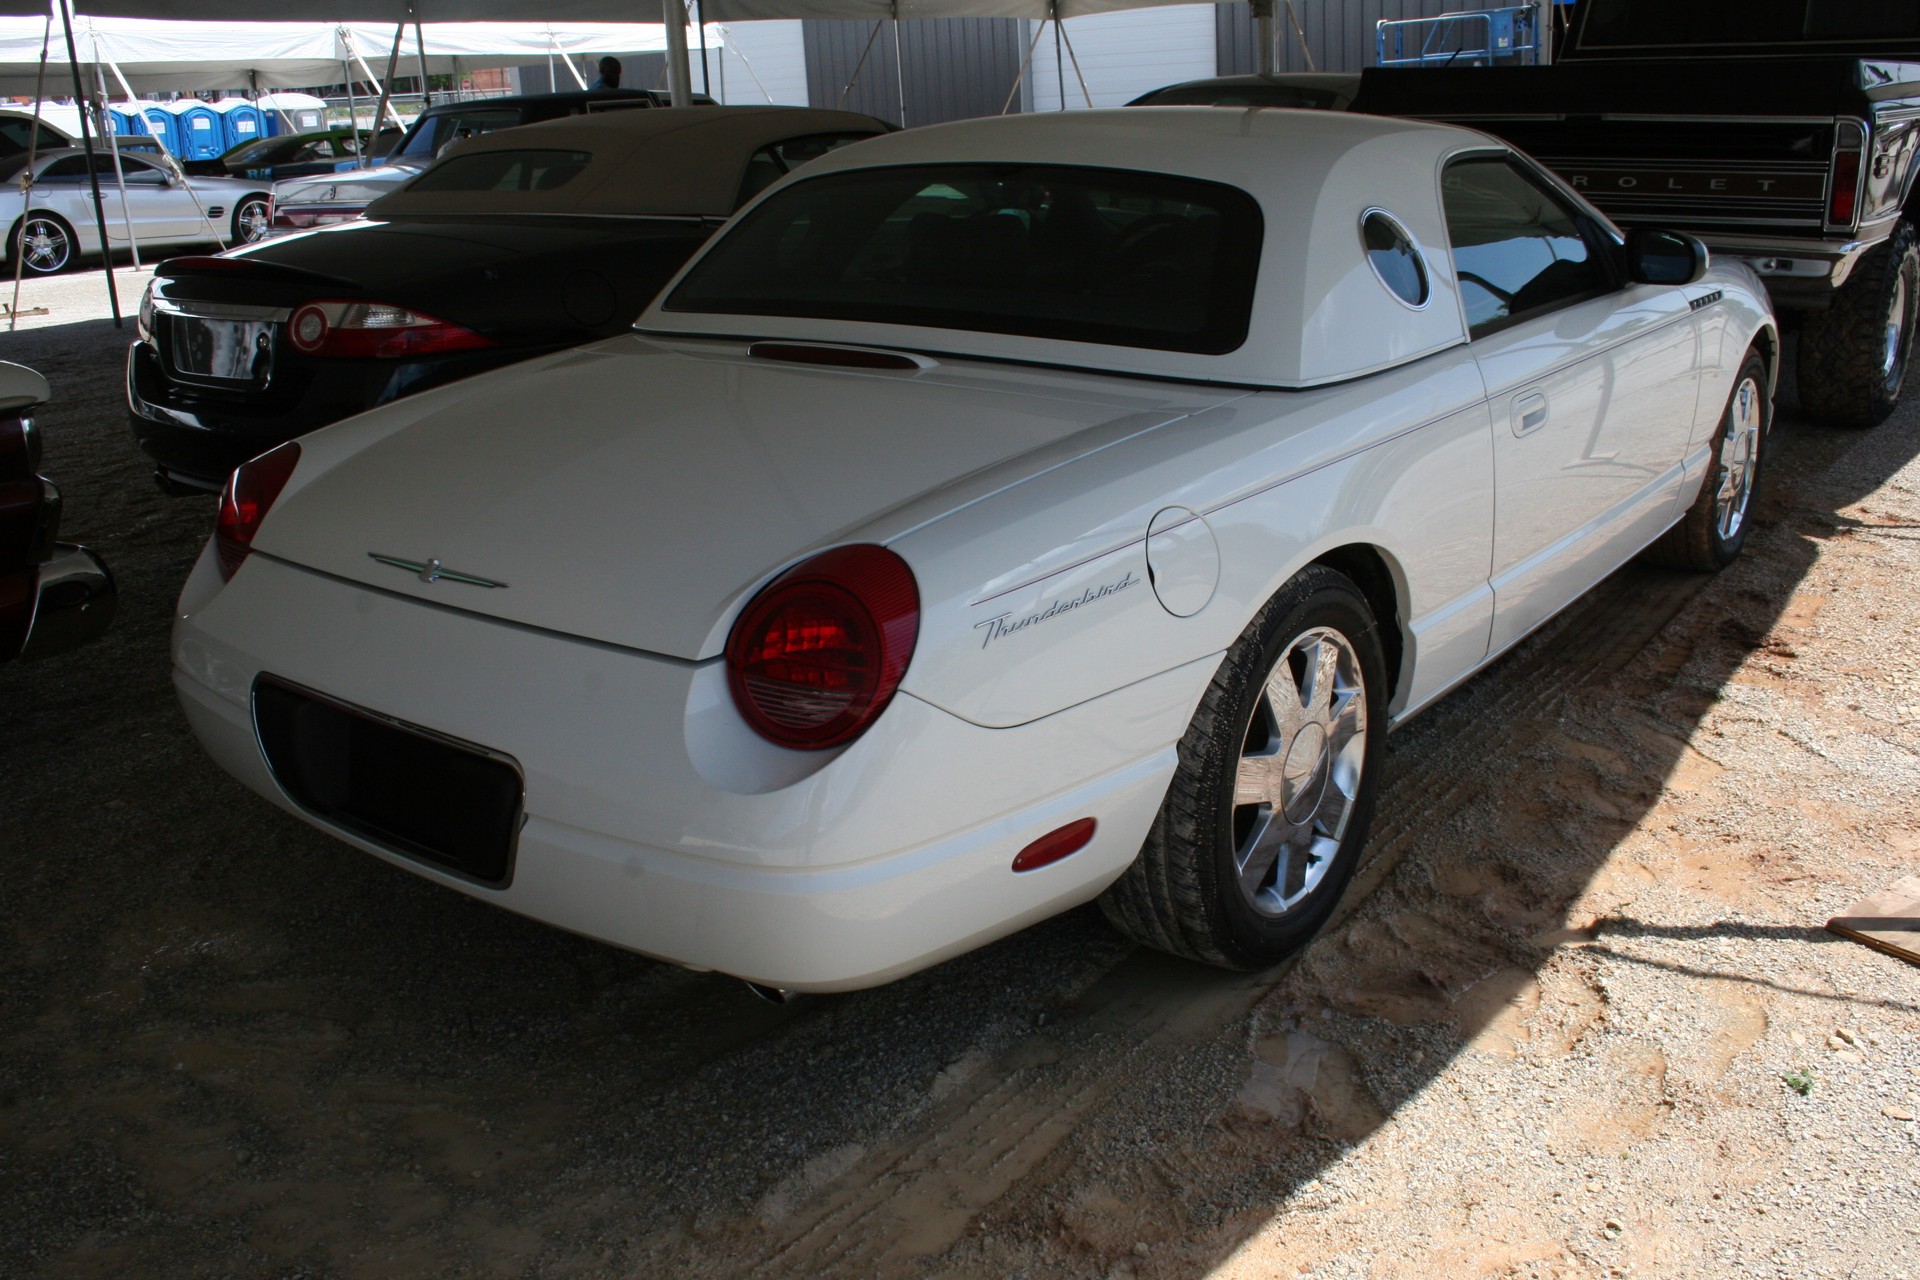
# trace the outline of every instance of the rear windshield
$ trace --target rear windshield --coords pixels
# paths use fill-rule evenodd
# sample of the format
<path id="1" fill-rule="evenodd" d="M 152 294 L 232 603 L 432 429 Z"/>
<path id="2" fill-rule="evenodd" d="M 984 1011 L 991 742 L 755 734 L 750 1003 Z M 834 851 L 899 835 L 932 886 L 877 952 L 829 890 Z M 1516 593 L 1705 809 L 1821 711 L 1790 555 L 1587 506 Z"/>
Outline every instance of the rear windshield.
<path id="1" fill-rule="evenodd" d="M 1581 0 L 1586 12 L 1580 40 L 1583 49 L 1679 46 L 1737 46 L 1887 40 L 1920 37 L 1920 6 L 1909 0 L 1692 0 L 1678 5 L 1671 0 Z"/>
<path id="2" fill-rule="evenodd" d="M 549 191 L 564 186 L 580 175 L 591 160 L 591 152 L 562 150 L 511 150 L 453 156 L 429 168 L 411 183 L 408 190 L 414 193 L 440 191 L 455 192 Z"/>
<path id="3" fill-rule="evenodd" d="M 807 179 L 778 192 L 745 216 L 693 269 L 664 305 L 670 311 L 797 317 L 933 327 L 1206 354 L 1230 352 L 1245 340 L 1261 237 L 1261 215 L 1252 197 L 1234 187 L 1188 178 L 1088 167 L 968 165 L 868 169 Z"/>
<path id="4" fill-rule="evenodd" d="M 425 115 L 420 118 L 391 158 L 426 162 L 451 142 L 523 123 L 522 113 L 515 108 L 492 108 L 476 106 L 434 115 Z"/>

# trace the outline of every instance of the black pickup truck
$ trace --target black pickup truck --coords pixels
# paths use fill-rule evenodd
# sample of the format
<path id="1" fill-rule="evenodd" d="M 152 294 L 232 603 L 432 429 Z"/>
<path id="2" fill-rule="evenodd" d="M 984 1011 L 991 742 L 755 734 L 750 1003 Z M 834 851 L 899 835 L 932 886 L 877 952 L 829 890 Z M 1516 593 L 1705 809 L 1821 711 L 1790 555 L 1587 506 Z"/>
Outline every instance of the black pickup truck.
<path id="1" fill-rule="evenodd" d="M 1745 261 L 1765 280 L 1778 311 L 1799 329 L 1798 392 L 1804 410 L 1835 425 L 1872 426 L 1889 415 L 1902 389 L 1920 303 L 1920 191 L 1920 2 L 1894 0 L 1581 0 L 1556 63 L 1537 67 L 1366 70 L 1353 110 L 1462 123 L 1501 136 L 1529 152 L 1621 225 L 1650 224 L 1692 232 L 1719 254 Z"/>

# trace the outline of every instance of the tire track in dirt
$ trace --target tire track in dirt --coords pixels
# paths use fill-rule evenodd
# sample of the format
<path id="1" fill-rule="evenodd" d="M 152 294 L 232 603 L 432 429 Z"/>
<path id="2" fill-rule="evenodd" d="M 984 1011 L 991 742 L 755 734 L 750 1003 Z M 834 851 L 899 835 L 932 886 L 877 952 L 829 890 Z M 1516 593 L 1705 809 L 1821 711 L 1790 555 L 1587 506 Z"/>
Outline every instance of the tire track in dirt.
<path id="1" fill-rule="evenodd" d="M 1055 1151 L 1121 1093 L 1151 1086 L 1179 1070 L 1194 1050 L 1246 1015 L 1293 971 L 1293 965 L 1253 975 L 1218 974 L 1138 948 L 1099 979 L 1059 1022 L 1014 1044 L 911 1125 L 871 1148 L 776 1220 L 748 1224 L 726 1241 L 726 1253 L 748 1273 L 882 1276 L 902 1273 L 958 1244 L 979 1216 L 1029 1181 L 1043 1181 Z M 1474 803 L 1494 784 L 1483 765 L 1490 752 L 1520 755 L 1557 732 L 1566 699 L 1594 683 L 1619 679 L 1687 610 L 1714 576 L 1629 564 L 1399 736 L 1365 864 L 1327 933 L 1332 935 L 1421 842 Z M 1773 464 L 1798 463 L 1803 471 L 1824 466 L 1846 443 L 1824 434 L 1777 443 Z M 1667 678 L 1676 664 L 1662 661 L 1642 678 Z"/>

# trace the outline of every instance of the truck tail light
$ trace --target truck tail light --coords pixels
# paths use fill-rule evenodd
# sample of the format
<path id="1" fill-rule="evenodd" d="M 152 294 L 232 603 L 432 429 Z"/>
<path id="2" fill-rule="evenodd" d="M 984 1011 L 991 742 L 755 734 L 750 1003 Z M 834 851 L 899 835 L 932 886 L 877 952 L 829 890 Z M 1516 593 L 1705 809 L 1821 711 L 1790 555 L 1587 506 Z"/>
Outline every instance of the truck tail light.
<path id="1" fill-rule="evenodd" d="M 826 749 L 853 740 L 879 716 L 895 692 L 917 642 L 919 611 L 918 590 L 910 570 L 898 554 L 876 545 L 864 544 L 833 548 L 785 571 L 751 600 L 734 625 L 725 650 L 728 679 L 735 704 L 753 731 L 777 745 L 804 750 Z"/>
<path id="2" fill-rule="evenodd" d="M 306 355 L 334 358 L 395 359 L 493 347 L 494 341 L 470 329 L 398 306 L 376 302 L 324 300 L 305 304 L 294 311 L 288 323 L 288 334 L 294 346 Z"/>
<path id="3" fill-rule="evenodd" d="M 1833 175 L 1833 187 L 1828 218 L 1830 223 L 1838 225 L 1851 225 L 1855 218 L 1857 205 L 1857 192 L 1861 161 L 1860 152 L 1850 151 L 1836 154 Z"/>
<path id="4" fill-rule="evenodd" d="M 251 545 L 262 521 L 284 488 L 300 458 L 300 446 L 290 441 L 242 465 L 230 477 L 221 495 L 215 535 L 216 547 L 222 578 L 230 581 L 250 552 Z"/>

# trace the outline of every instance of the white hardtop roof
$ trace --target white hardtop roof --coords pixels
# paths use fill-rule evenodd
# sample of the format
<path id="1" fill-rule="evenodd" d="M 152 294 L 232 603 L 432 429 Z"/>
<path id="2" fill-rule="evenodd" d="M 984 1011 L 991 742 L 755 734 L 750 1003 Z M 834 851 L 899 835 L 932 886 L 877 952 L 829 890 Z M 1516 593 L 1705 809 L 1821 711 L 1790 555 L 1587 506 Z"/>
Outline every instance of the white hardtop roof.
<path id="1" fill-rule="evenodd" d="M 1344 113 L 1209 107 L 1171 107 L 1033 114 L 939 125 L 879 137 L 821 158 L 771 190 L 845 170 L 913 164 L 1042 163 L 1134 170 L 1205 179 L 1237 187 L 1257 199 L 1265 224 L 1248 339 L 1233 353 L 1209 355 L 868 323 L 664 311 L 669 285 L 637 325 L 645 331 L 786 337 L 885 345 L 1252 386 L 1305 387 L 1338 382 L 1400 364 L 1467 341 L 1439 197 L 1439 171 L 1452 156 L 1506 147 L 1485 135 L 1449 126 Z M 1385 210 L 1409 232 L 1425 260 L 1432 296 L 1422 308 L 1404 304 L 1378 279 L 1362 251 L 1361 219 L 1371 209 Z"/>

